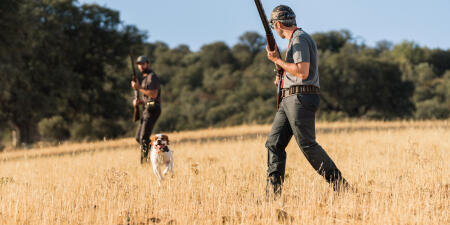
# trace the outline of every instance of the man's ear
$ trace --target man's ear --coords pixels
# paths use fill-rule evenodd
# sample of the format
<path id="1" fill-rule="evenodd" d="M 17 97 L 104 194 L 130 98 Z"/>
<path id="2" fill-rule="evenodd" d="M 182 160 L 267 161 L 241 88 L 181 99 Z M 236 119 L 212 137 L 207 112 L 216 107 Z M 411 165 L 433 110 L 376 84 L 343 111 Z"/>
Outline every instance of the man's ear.
<path id="1" fill-rule="evenodd" d="M 274 29 L 278 27 L 279 27 L 279 23 L 281 23 L 279 21 L 275 21 L 275 23 L 273 25 Z"/>
<path id="2" fill-rule="evenodd" d="M 276 24 L 278 24 L 278 28 L 283 29 L 287 27 L 283 25 L 280 21 L 276 21 Z"/>

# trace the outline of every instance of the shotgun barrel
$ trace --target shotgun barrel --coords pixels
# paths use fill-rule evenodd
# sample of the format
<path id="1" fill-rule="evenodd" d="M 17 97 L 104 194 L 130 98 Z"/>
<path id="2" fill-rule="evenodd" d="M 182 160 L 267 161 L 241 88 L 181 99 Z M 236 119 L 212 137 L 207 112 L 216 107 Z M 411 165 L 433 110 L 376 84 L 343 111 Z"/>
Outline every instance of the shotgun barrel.
<path id="1" fill-rule="evenodd" d="M 265 30 L 267 43 L 268 43 L 268 47 L 270 51 L 274 51 L 275 50 L 276 42 L 274 38 L 273 34 L 268 22 L 264 9 L 260 0 L 254 0 L 255 3 L 262 22 Z M 282 99 L 281 86 L 283 77 L 284 69 L 278 65 L 276 63 L 275 66 L 275 71 L 279 81 L 277 85 L 277 111 L 278 109 Z"/>
<path id="2" fill-rule="evenodd" d="M 135 66 L 133 52 L 131 51 L 130 50 L 131 67 L 133 72 L 132 77 L 132 81 L 139 82 L 136 76 Z M 135 122 L 139 120 L 140 118 L 139 104 L 134 106 L 133 118 L 133 122 Z M 134 90 L 134 100 L 140 99 L 139 98 L 139 92 L 138 90 Z"/>

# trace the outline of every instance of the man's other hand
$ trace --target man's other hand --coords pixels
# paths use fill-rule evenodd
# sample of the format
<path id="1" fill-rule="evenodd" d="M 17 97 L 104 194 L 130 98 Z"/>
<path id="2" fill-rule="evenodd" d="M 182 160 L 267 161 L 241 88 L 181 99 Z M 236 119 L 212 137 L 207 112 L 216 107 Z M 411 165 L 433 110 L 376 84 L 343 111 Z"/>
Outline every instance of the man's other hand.
<path id="1" fill-rule="evenodd" d="M 278 86 L 278 84 L 280 81 L 280 77 L 279 76 L 275 76 L 274 85 L 277 86 Z"/>
<path id="2" fill-rule="evenodd" d="M 268 45 L 266 47 L 267 55 L 268 59 L 273 62 L 274 62 L 278 59 L 280 59 L 280 54 L 279 54 L 277 45 L 275 45 L 275 47 L 274 51 L 270 51 Z"/>
<path id="3" fill-rule="evenodd" d="M 142 103 L 142 100 L 138 99 L 134 99 L 133 102 L 133 106 L 137 106 Z"/>
<path id="4" fill-rule="evenodd" d="M 134 81 L 131 81 L 131 87 L 136 90 L 137 90 L 141 89 L 141 87 L 139 83 Z"/>

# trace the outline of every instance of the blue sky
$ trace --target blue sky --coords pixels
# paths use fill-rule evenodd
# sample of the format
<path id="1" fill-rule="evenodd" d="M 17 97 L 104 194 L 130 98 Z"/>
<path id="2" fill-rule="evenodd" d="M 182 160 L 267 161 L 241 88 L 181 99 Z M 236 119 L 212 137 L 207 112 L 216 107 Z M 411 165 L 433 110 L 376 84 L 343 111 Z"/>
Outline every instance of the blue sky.
<path id="1" fill-rule="evenodd" d="M 450 0 L 431 0 L 427 1 L 409 0 L 380 0 L 376 1 L 360 0 L 312 0 L 308 1 L 298 0 L 262 0 L 267 15 L 274 7 L 280 4 L 288 5 L 294 10 L 297 16 L 297 24 L 309 33 L 346 29 L 350 30 L 359 43 L 363 42 L 370 46 L 374 46 L 377 41 L 386 40 L 396 43 L 406 40 L 413 41 L 422 46 L 433 48 L 450 49 Z M 234 45 L 245 31 L 256 31 L 261 34 L 265 34 L 257 13 L 253 0 L 120 0 L 79 0 L 80 3 L 96 3 L 119 11 L 123 23 L 136 25 L 139 29 L 147 31 L 149 42 L 162 41 L 166 43 L 171 47 L 175 47 L 180 44 L 187 44 L 193 51 L 197 51 L 202 45 L 218 41 L 224 41 L 230 46 Z M 278 38 L 279 46 L 287 46 L 287 41 Z"/>

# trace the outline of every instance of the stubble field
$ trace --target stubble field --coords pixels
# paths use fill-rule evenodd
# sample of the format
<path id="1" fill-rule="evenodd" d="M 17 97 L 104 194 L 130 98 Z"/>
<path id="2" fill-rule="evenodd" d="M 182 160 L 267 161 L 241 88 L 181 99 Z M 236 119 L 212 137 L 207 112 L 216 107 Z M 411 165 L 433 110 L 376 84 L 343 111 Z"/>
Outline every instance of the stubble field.
<path id="1" fill-rule="evenodd" d="M 336 194 L 310 166 L 293 139 L 287 149 L 287 171 L 282 198 L 277 201 L 265 201 L 264 194 L 266 179 L 266 152 L 264 142 L 270 126 L 246 126 L 169 134 L 175 161 L 174 167 L 175 175 L 165 180 L 162 187 L 158 187 L 150 165 L 140 166 L 138 146 L 132 139 L 126 139 L 88 143 L 65 144 L 54 147 L 40 147 L 29 150 L 0 152 L 0 224 L 237 224 L 449 224 L 450 166 L 450 121 L 430 121 L 425 122 L 355 122 L 321 123 L 317 124 L 317 139 L 358 192 Z"/>

